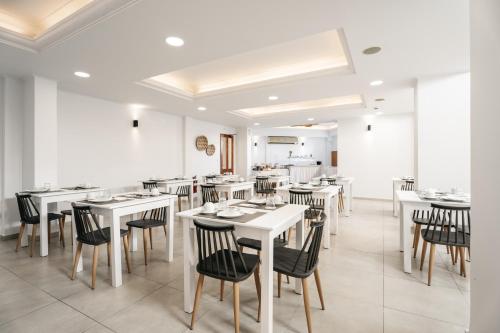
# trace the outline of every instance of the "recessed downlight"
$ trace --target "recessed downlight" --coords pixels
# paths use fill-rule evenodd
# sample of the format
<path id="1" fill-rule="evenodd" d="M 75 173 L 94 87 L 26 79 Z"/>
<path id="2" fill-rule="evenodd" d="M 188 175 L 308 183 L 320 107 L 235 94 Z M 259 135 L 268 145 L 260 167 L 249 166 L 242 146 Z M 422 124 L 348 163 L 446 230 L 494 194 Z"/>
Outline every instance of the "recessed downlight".
<path id="1" fill-rule="evenodd" d="M 255 121 L 254 126 L 259 126 L 261 124 L 257 122 L 256 123 Z"/>
<path id="2" fill-rule="evenodd" d="M 206 111 L 207 109 L 207 108 L 203 106 L 200 106 L 196 109 L 199 111 Z"/>
<path id="3" fill-rule="evenodd" d="M 363 53 L 366 55 L 372 55 L 380 52 L 381 51 L 381 47 L 375 46 L 374 47 L 370 47 L 363 50 Z"/>
<path id="4" fill-rule="evenodd" d="M 383 102 L 386 100 L 383 98 L 376 98 L 375 101 L 378 102 Z"/>
<path id="5" fill-rule="evenodd" d="M 180 47 L 184 45 L 184 40 L 179 37 L 174 36 L 170 36 L 165 39 L 167 40 L 165 40 L 168 45 L 175 47 Z"/>
<path id="6" fill-rule="evenodd" d="M 373 86 L 379 86 L 383 84 L 383 81 L 381 80 L 377 80 L 370 82 L 370 85 Z"/>
<path id="7" fill-rule="evenodd" d="M 90 76 L 90 74 L 85 72 L 80 71 L 76 71 L 75 73 L 74 71 L 74 75 L 81 78 L 89 78 Z"/>
<path id="8" fill-rule="evenodd" d="M 268 97 L 269 100 L 274 101 L 279 99 L 279 97 L 274 95 L 272 95 Z"/>
<path id="9" fill-rule="evenodd" d="M 309 118 L 306 120 L 310 121 L 314 121 L 314 118 Z"/>

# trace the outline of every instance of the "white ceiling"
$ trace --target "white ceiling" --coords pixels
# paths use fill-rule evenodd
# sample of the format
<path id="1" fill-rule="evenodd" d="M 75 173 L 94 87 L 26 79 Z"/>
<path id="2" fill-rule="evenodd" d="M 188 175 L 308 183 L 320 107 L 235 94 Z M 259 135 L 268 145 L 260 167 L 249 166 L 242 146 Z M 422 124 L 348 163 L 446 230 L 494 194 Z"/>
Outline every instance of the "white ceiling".
<path id="1" fill-rule="evenodd" d="M 38 75 L 57 80 L 61 89 L 124 103 L 139 103 L 160 111 L 191 116 L 232 126 L 253 126 L 253 121 L 227 112 L 233 110 L 359 94 L 363 96 L 366 106 L 339 110 L 324 108 L 291 115 L 266 118 L 261 127 L 282 126 L 304 123 L 308 117 L 314 117 L 316 122 L 329 122 L 344 117 L 356 116 L 372 112 L 374 106 L 379 105 L 386 114 L 413 111 L 413 86 L 417 77 L 469 71 L 468 0 L 430 0 L 408 1 L 386 0 L 275 0 L 271 1 L 223 0 L 201 1 L 144 0 L 136 1 L 65 40 L 38 53 L 30 52 L 0 43 L 0 73 L 18 76 Z M 215 96 L 195 98 L 194 102 L 136 84 L 144 79 L 163 73 L 167 73 L 314 35 L 335 29 L 343 29 L 355 73 L 325 75 L 305 78 L 259 87 L 253 87 Z M 180 48 L 169 47 L 164 42 L 166 36 L 180 36 L 186 44 Z M 380 54 L 366 56 L 361 51 L 369 46 L 382 46 Z M 88 79 L 79 79 L 72 74 L 77 70 L 89 72 L 92 76 Z M 371 87 L 368 83 L 376 79 L 384 80 L 384 86 Z M 280 96 L 278 101 L 268 101 L 270 95 Z M 201 113 L 196 110 L 201 104 L 208 110 Z M 385 98 L 385 102 L 375 103 L 374 98 Z"/>

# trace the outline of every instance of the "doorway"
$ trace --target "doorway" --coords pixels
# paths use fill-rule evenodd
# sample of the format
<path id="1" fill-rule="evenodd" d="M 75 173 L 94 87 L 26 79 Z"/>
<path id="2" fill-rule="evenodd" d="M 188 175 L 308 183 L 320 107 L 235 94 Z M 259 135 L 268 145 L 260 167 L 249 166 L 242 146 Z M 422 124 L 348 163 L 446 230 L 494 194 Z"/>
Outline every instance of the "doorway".
<path id="1" fill-rule="evenodd" d="M 220 152 L 221 156 L 220 157 L 220 173 L 222 174 L 229 173 L 234 174 L 234 135 L 228 134 L 220 134 L 220 148 L 221 146 Z"/>

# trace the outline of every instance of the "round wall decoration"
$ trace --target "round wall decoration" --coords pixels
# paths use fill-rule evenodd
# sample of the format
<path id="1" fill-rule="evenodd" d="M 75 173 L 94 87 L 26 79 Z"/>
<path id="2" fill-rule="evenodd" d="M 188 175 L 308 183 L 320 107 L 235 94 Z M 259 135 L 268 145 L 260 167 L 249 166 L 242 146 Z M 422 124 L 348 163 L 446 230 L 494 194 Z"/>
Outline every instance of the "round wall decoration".
<path id="1" fill-rule="evenodd" d="M 208 156 L 212 156 L 215 152 L 216 148 L 215 145 L 211 144 L 209 145 L 208 145 L 206 149 L 206 153 Z"/>
<path id="2" fill-rule="evenodd" d="M 196 146 L 197 150 L 202 151 L 207 149 L 208 145 L 208 140 L 206 136 L 202 135 L 196 138 Z"/>

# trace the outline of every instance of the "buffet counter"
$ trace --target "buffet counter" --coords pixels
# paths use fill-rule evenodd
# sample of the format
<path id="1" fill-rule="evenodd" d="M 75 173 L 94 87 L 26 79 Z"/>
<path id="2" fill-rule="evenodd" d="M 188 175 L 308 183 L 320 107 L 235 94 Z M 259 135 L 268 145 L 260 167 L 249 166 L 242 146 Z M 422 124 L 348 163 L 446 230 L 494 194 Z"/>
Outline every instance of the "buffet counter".
<path id="1" fill-rule="evenodd" d="M 281 175 L 288 176 L 289 174 L 289 170 L 285 168 L 281 169 L 273 169 L 258 171 L 253 171 L 253 175 L 256 176 L 266 176 Z"/>
<path id="2" fill-rule="evenodd" d="M 312 180 L 312 178 L 320 176 L 322 171 L 322 166 L 312 165 L 310 166 L 291 166 L 289 167 L 290 177 L 291 182 L 308 182 Z"/>

